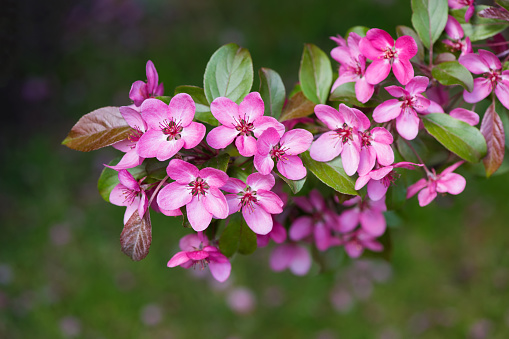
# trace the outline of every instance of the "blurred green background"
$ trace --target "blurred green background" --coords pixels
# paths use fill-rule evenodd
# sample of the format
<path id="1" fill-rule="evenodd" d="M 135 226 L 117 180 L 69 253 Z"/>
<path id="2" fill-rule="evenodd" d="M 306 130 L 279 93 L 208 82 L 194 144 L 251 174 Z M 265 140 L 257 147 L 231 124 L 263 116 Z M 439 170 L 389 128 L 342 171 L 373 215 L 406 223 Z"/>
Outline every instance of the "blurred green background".
<path id="1" fill-rule="evenodd" d="M 235 256 L 232 275 L 227 284 L 219 285 L 199 271 L 166 268 L 166 262 L 178 249 L 178 239 L 189 232 L 164 216 L 153 214 L 153 242 L 149 256 L 141 262 L 133 262 L 120 251 L 119 240 L 124 209 L 105 203 L 95 189 L 102 166 L 117 154 L 112 148 L 84 154 L 59 145 L 78 118 L 98 107 L 129 104 L 128 92 L 134 80 L 145 80 L 145 62 L 152 59 L 168 94 L 182 84 L 201 86 L 205 65 L 212 53 L 223 43 L 235 42 L 250 50 L 256 70 L 266 66 L 279 71 L 289 92 L 296 80 L 303 43 L 312 42 L 328 52 L 336 45 L 327 37 L 345 33 L 350 26 L 361 25 L 385 29 L 395 36 L 395 25 L 410 25 L 411 6 L 407 0 L 307 1 L 214 1 L 112 0 L 66 1 L 5 0 L 0 22 L 2 41 L 0 83 L 3 107 L 0 143 L 2 154 L 0 200 L 1 229 L 0 242 L 0 338 L 381 338 L 509 338 L 509 225 L 508 173 L 488 179 L 465 174 L 469 185 L 459 197 L 441 197 L 430 206 L 421 209 L 413 198 L 393 222 L 393 258 L 391 263 L 364 260 L 351 262 L 339 251 L 331 251 L 341 265 L 336 271 L 319 274 L 316 265 L 306 277 L 295 277 L 288 272 L 274 273 L 268 267 L 269 249 L 263 249 L 249 257 Z"/>

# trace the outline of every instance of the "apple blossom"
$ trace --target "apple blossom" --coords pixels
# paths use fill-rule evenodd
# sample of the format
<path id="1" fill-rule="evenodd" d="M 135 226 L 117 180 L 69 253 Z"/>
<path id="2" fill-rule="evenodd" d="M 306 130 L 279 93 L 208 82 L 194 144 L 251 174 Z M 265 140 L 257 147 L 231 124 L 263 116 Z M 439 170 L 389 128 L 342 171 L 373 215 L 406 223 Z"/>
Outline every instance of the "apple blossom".
<path id="1" fill-rule="evenodd" d="M 361 229 L 374 236 L 380 236 L 385 232 L 386 226 L 385 218 L 383 212 L 387 210 L 384 198 L 374 201 L 368 199 L 362 200 L 359 196 L 342 203 L 346 206 L 354 206 L 353 208 L 345 210 L 338 218 L 339 224 L 337 228 L 341 233 L 348 233 L 355 229 L 357 225 L 361 224 Z"/>
<path id="2" fill-rule="evenodd" d="M 270 265 L 271 269 L 277 272 L 282 271 L 288 268 L 293 274 L 301 276 L 306 275 L 310 268 L 312 263 L 309 251 L 304 247 L 294 243 L 287 243 L 277 246 L 272 253 L 270 259 Z"/>
<path id="3" fill-rule="evenodd" d="M 136 209 L 141 219 L 143 217 L 148 207 L 148 199 L 145 192 L 141 186 L 127 170 L 123 169 L 118 172 L 119 183 L 113 189 L 110 194 L 109 199 L 111 203 L 120 206 L 127 206 L 124 216 L 124 223 L 125 225 Z"/>
<path id="4" fill-rule="evenodd" d="M 147 81 L 146 83 L 140 80 L 133 83 L 131 89 L 129 93 L 129 97 L 134 103 L 138 108 L 142 104 L 144 100 L 158 96 L 162 96 L 164 91 L 163 83 L 158 84 L 159 81 L 158 74 L 152 61 L 148 60 L 146 66 L 146 71 Z"/>

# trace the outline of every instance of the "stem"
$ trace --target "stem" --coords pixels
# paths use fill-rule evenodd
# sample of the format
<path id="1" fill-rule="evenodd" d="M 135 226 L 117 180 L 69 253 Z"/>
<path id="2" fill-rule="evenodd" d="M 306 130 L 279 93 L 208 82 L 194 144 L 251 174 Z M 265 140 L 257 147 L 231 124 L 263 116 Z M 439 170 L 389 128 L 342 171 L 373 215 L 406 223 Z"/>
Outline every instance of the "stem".
<path id="1" fill-rule="evenodd" d="M 472 44 L 472 47 L 484 47 L 499 46 L 509 44 L 509 41 L 505 41 L 503 42 L 494 43 L 478 44 Z"/>
<path id="2" fill-rule="evenodd" d="M 155 197 L 165 181 L 169 178 L 168 174 L 158 185 L 154 191 L 149 201 L 147 206 L 150 206 L 154 198 Z"/>
<path id="3" fill-rule="evenodd" d="M 403 139 L 407 145 L 412 151 L 416 156 L 420 162 L 422 165 L 423 163 L 423 168 L 425 171 L 427 175 L 432 174 L 425 164 L 424 162 L 409 141 L 403 138 Z"/>

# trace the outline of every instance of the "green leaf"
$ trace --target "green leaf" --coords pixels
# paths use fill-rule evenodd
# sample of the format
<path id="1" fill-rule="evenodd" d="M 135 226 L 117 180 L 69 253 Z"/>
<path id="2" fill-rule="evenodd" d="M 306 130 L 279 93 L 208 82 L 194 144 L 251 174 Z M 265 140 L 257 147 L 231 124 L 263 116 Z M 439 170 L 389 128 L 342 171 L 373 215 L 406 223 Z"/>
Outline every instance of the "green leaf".
<path id="1" fill-rule="evenodd" d="M 465 89 L 471 93 L 473 89 L 473 78 L 471 72 L 462 65 L 456 61 L 447 61 L 439 64 L 433 67 L 432 72 L 432 76 L 442 84 L 447 86 L 454 85 L 461 85 Z"/>
<path id="2" fill-rule="evenodd" d="M 448 4 L 447 0 L 412 0 L 411 5 L 413 13 L 411 21 L 423 44 L 426 48 L 430 49 L 433 43 L 437 41 L 445 27 L 448 17 Z"/>
<path id="3" fill-rule="evenodd" d="M 477 41 L 484 40 L 497 34 L 509 27 L 509 24 L 505 21 L 495 19 L 485 18 L 481 17 L 477 15 L 473 15 L 469 22 L 467 24 L 464 18 L 466 10 L 466 6 L 465 8 L 455 10 L 451 10 L 451 15 L 458 20 L 462 27 L 464 31 L 465 36 L 468 36 L 472 42 Z M 475 12 L 478 13 L 490 7 L 488 6 L 480 5 L 475 7 Z"/>
<path id="4" fill-rule="evenodd" d="M 210 167 L 213 168 L 226 172 L 227 171 L 230 158 L 230 155 L 227 153 L 223 153 L 206 161 L 201 167 L 202 168 Z"/>
<path id="5" fill-rule="evenodd" d="M 288 102 L 285 107 L 279 120 L 281 122 L 288 120 L 305 117 L 310 115 L 314 113 L 315 104 L 307 98 L 303 93 L 299 91 L 295 94 L 289 98 Z"/>
<path id="6" fill-rule="evenodd" d="M 465 160 L 471 162 L 477 162 L 485 156 L 487 151 L 486 141 L 480 131 L 476 128 L 464 122 L 443 113 L 433 113 L 421 117 L 425 128 L 430 134 L 446 148 Z"/>
<path id="7" fill-rule="evenodd" d="M 223 231 L 219 240 L 219 249 L 225 256 L 230 257 L 238 251 L 240 254 L 251 254 L 257 249 L 257 243 L 256 234 L 248 227 L 240 213 L 234 213 L 229 219 L 227 226 Z"/>
<path id="8" fill-rule="evenodd" d="M 81 117 L 78 122 L 74 125 L 66 138 L 62 144 L 72 149 L 84 152 L 87 152 L 111 145 L 117 142 L 127 138 L 131 130 L 131 128 L 121 115 L 118 107 L 103 107 L 89 113 Z"/>
<path id="9" fill-rule="evenodd" d="M 111 192 L 116 185 L 119 184 L 118 175 L 117 171 L 108 167 L 105 167 L 102 172 L 99 178 L 98 183 L 98 190 L 100 194 L 105 201 L 109 202 L 109 197 Z M 136 180 L 138 180 L 147 175 L 144 163 L 138 166 L 127 170 L 133 175 Z M 122 156 L 118 156 L 109 163 L 110 167 L 115 165 L 121 160 Z"/>
<path id="10" fill-rule="evenodd" d="M 349 35 L 353 32 L 357 34 L 362 37 L 366 36 L 366 34 L 369 29 L 368 27 L 362 26 L 354 26 L 347 30 L 345 37 L 346 36 L 347 39 Z"/>
<path id="11" fill-rule="evenodd" d="M 327 100 L 333 77 L 331 64 L 327 54 L 315 45 L 311 44 L 305 44 L 299 72 L 299 78 L 303 93 L 310 100 L 316 104 L 325 104 Z"/>
<path id="12" fill-rule="evenodd" d="M 212 126 L 218 126 L 219 123 L 211 113 L 209 103 L 202 88 L 194 86 L 185 85 L 176 87 L 174 94 L 185 93 L 189 94 L 192 98 L 196 106 L 196 110 L 195 114 L 194 119 L 208 124 Z"/>
<path id="13" fill-rule="evenodd" d="M 171 96 L 159 96 L 155 97 L 155 98 L 162 101 L 167 104 L 169 104 L 172 98 Z M 175 94 L 177 94 L 176 92 Z"/>
<path id="14" fill-rule="evenodd" d="M 276 71 L 266 68 L 262 68 L 259 70 L 260 84 L 260 94 L 264 102 L 265 106 L 265 110 L 264 114 L 267 116 L 271 116 L 278 119 L 281 114 L 282 109 L 285 101 L 285 88 L 282 80 L 280 76 Z"/>
<path id="15" fill-rule="evenodd" d="M 501 119 L 495 109 L 495 105 L 491 104 L 485 113 L 481 123 L 480 131 L 483 134 L 487 144 L 487 154 L 483 161 L 487 177 L 489 177 L 498 170 L 504 160 L 505 146 L 505 136 L 504 127 Z"/>
<path id="16" fill-rule="evenodd" d="M 411 28 L 406 26 L 400 25 L 396 27 L 396 32 L 398 37 L 405 36 L 403 35 L 408 35 L 412 37 L 415 41 L 418 47 L 418 51 L 416 55 L 410 60 L 415 61 L 423 61 L 424 59 L 424 45 L 423 45 L 421 40 L 416 32 Z"/>
<path id="17" fill-rule="evenodd" d="M 365 103 L 360 103 L 357 99 L 355 91 L 355 82 L 349 82 L 341 85 L 336 88 L 331 94 L 329 98 L 330 101 L 336 101 L 344 103 L 351 106 L 366 107 L 372 107 L 377 106 L 377 101 L 371 100 Z"/>
<path id="18" fill-rule="evenodd" d="M 234 43 L 230 43 L 219 48 L 211 57 L 206 67 L 204 77 L 204 89 L 206 97 L 209 103 L 219 97 L 226 97 L 239 104 L 251 89 L 253 81 L 253 66 L 251 56 L 248 50 L 240 47 Z"/>
<path id="19" fill-rule="evenodd" d="M 340 157 L 328 162 L 320 162 L 313 160 L 310 156 L 309 151 L 305 151 L 301 156 L 304 166 L 309 170 L 321 181 L 328 186 L 341 193 L 351 195 L 358 195 L 358 193 L 354 187 L 354 180 L 345 173 L 342 164 Z"/>
<path id="20" fill-rule="evenodd" d="M 161 180 L 165 178 L 167 174 L 166 169 L 169 163 L 169 159 L 168 161 L 161 162 L 154 158 L 149 158 L 144 161 L 146 174 L 149 177 L 157 180 Z"/>
<path id="21" fill-rule="evenodd" d="M 277 171 L 278 176 L 284 181 L 287 183 L 294 195 L 295 194 L 296 194 L 301 190 L 304 185 L 306 181 L 306 177 L 302 178 L 304 179 L 296 180 L 292 180 L 285 177 L 281 174 L 278 172 Z"/>
<path id="22" fill-rule="evenodd" d="M 390 228 L 387 228 L 384 234 L 376 239 L 379 242 L 383 245 L 383 250 L 380 252 L 375 252 L 368 250 L 364 251 L 362 255 L 362 258 L 377 258 L 382 259 L 388 262 L 391 262 L 391 259 L 393 250 L 391 232 Z"/>

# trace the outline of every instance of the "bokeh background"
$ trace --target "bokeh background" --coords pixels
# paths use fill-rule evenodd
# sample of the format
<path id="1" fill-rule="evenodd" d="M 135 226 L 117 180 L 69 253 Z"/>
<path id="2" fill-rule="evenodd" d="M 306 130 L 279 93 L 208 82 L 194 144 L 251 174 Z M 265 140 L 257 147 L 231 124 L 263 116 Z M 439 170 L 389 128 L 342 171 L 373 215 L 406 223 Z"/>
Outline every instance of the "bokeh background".
<path id="1" fill-rule="evenodd" d="M 4 0 L 0 17 L 0 94 L 2 99 L 0 189 L 0 338 L 379 338 L 509 338 L 509 173 L 487 179 L 462 172 L 468 179 L 467 189 L 458 197 L 441 197 L 429 207 L 419 208 L 415 198 L 408 203 L 404 211 L 391 215 L 393 250 L 391 263 L 364 259 L 352 263 L 340 250 L 330 252 L 338 267 L 322 274 L 316 265 L 306 277 L 295 277 L 290 272 L 274 273 L 268 267 L 269 248 L 246 257 L 240 255 L 234 258 L 232 276 L 226 284 L 215 284 L 205 272 L 166 267 L 166 262 L 178 249 L 178 239 L 188 232 L 169 218 L 153 215 L 153 244 L 148 258 L 134 263 L 120 251 L 119 240 L 124 209 L 105 203 L 96 191 L 96 181 L 105 163 L 117 154 L 111 148 L 84 154 L 59 145 L 75 122 L 84 114 L 103 106 L 129 104 L 128 91 L 135 80 L 145 80 L 145 62 L 152 59 L 169 94 L 176 86 L 185 84 L 201 86 L 205 66 L 212 53 L 224 43 L 235 42 L 250 50 L 256 70 L 265 66 L 280 72 L 288 91 L 295 85 L 303 44 L 312 41 L 328 53 L 335 45 L 329 38 L 355 25 L 383 28 L 394 35 L 396 25 L 411 25 L 409 0 L 304 1 L 286 0 L 233 1 L 107 0 L 73 1 Z"/>

